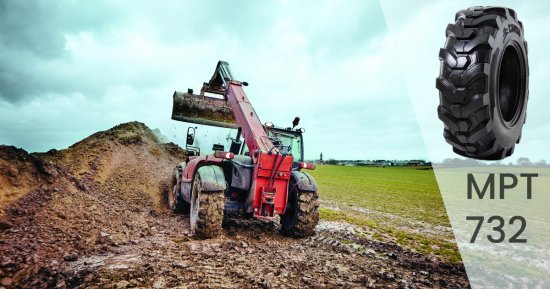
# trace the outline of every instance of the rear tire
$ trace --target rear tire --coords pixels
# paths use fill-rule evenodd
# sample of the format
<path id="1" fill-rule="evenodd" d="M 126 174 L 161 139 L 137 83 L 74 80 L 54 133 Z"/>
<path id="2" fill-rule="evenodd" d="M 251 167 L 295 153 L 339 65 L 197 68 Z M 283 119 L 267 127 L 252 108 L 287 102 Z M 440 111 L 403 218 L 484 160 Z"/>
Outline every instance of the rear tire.
<path id="1" fill-rule="evenodd" d="M 222 231 L 222 224 L 224 213 L 224 207 L 225 197 L 223 191 L 209 192 L 202 191 L 200 176 L 197 174 L 194 179 L 191 196 L 190 223 L 191 233 L 201 238 L 211 238 L 220 235 Z"/>
<path id="2" fill-rule="evenodd" d="M 178 191 L 179 189 L 177 185 L 177 176 L 175 171 L 171 179 L 171 184 L 168 190 L 167 195 L 167 204 L 168 208 L 176 213 L 189 213 L 189 207 L 190 209 L 189 203 L 185 202 Z"/>
<path id="3" fill-rule="evenodd" d="M 436 86 L 440 92 L 440 104 L 438 108 L 438 115 L 445 125 L 444 136 L 447 142 L 452 145 L 455 153 L 467 157 L 484 160 L 499 160 L 511 155 L 515 145 L 520 139 L 522 127 L 525 122 L 528 96 L 528 69 L 527 44 L 524 38 L 523 27 L 514 10 L 500 7 L 472 7 L 457 12 L 454 23 L 447 26 L 445 47 L 440 50 L 439 56 L 441 63 L 440 74 L 436 82 Z"/>
<path id="4" fill-rule="evenodd" d="M 299 191 L 293 180 L 291 180 L 290 185 L 288 202 L 285 214 L 281 215 L 281 234 L 299 238 L 313 235 L 315 232 L 315 228 L 318 223 L 319 218 L 318 207 L 318 195 L 316 191 Z"/>

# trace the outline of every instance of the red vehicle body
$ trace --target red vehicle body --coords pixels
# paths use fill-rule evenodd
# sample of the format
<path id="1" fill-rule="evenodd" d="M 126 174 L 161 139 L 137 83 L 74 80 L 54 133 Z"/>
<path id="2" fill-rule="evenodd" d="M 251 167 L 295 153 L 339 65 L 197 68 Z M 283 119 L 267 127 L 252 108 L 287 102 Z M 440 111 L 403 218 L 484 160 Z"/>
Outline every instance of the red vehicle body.
<path id="1" fill-rule="evenodd" d="M 193 211 L 194 193 L 194 181 L 200 174 L 200 191 L 196 194 L 207 194 L 211 192 L 223 192 L 225 208 L 229 203 L 240 204 L 243 213 L 262 219 L 271 219 L 276 215 L 291 216 L 286 207 L 289 203 L 289 191 L 294 190 L 297 198 L 300 192 L 314 193 L 316 202 L 317 186 L 313 178 L 299 169 L 304 168 L 314 169 L 312 164 L 303 163 L 303 151 L 299 151 L 298 162 L 290 150 L 291 146 L 285 146 L 276 135 L 294 136 L 297 143 L 302 141 L 301 130 L 290 128 L 276 128 L 272 125 L 264 127 L 257 115 L 243 89 L 247 83 L 234 80 L 227 63 L 220 61 L 210 82 L 204 84 L 200 95 L 194 95 L 191 90 L 184 95 L 186 109 L 178 109 L 177 100 L 178 93 L 174 93 L 174 109 L 172 118 L 177 120 L 217 126 L 238 128 L 237 137 L 233 139 L 230 151 L 217 150 L 213 154 L 187 157 L 185 163 L 177 167 L 173 196 L 173 207 L 184 201 L 191 204 L 191 215 L 200 213 Z M 200 117 L 189 117 L 188 114 L 195 114 L 199 110 L 206 110 L 206 117 L 213 116 L 219 108 L 223 108 L 233 114 L 228 117 L 236 123 L 229 123 L 216 120 L 206 120 Z M 203 95 L 207 92 L 222 95 L 224 98 L 214 98 Z M 294 206 L 292 214 L 297 216 L 299 204 Z M 318 215 L 315 204 L 314 220 L 316 226 Z M 188 135 L 188 141 L 192 143 L 194 136 Z M 248 150 L 248 154 L 243 154 L 245 145 Z M 194 208 L 204 208 L 199 203 Z M 240 140 L 241 134 L 245 144 Z M 294 125 L 298 124 L 298 117 Z"/>

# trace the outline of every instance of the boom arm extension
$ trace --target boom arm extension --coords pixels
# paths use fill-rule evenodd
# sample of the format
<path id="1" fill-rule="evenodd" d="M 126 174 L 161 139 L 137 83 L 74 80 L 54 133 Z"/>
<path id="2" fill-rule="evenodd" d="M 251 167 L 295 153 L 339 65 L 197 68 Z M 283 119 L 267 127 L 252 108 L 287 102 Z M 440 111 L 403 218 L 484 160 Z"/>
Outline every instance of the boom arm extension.
<path id="1" fill-rule="evenodd" d="M 261 122 L 243 89 L 248 83 L 235 80 L 227 62 L 219 61 L 213 76 L 209 82 L 204 84 L 201 93 L 208 92 L 222 94 L 232 109 L 236 122 L 242 129 L 242 135 L 249 149 L 254 165 L 253 178 L 246 205 L 247 211 L 253 212 L 256 217 L 272 217 L 276 214 L 283 214 L 286 208 L 288 187 L 288 181 L 291 175 L 293 157 L 289 155 L 284 155 L 279 152 L 267 135 Z"/>
<path id="2" fill-rule="evenodd" d="M 242 87 L 247 85 L 247 83 L 238 81 L 234 79 L 228 63 L 224 61 L 219 61 L 212 77 L 208 83 L 204 83 L 200 93 L 208 92 L 223 95 L 225 99 L 232 109 L 237 123 L 242 129 L 242 135 L 245 140 L 255 164 L 259 151 L 278 153 L 277 149 L 273 144 L 267 135 L 260 120 L 251 104 Z"/>

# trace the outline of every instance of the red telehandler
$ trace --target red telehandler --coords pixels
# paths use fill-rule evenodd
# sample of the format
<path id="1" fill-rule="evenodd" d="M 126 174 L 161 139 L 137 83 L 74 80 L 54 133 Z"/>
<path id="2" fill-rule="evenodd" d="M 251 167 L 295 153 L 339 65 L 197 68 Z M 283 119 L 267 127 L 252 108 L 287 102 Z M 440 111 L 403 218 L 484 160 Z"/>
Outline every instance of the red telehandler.
<path id="1" fill-rule="evenodd" d="M 235 80 L 231 73 L 228 62 L 219 61 L 212 77 L 209 82 L 203 84 L 200 95 L 194 95 L 192 88 L 185 93 L 175 92 L 173 96 L 173 106 L 172 119 L 185 122 L 236 129 L 236 137 L 232 138 L 229 150 L 225 150 L 223 145 L 215 144 L 213 148 L 214 154 L 201 155 L 199 146 L 194 146 L 195 138 L 195 128 L 189 127 L 187 132 L 186 145 L 187 155 L 185 161 L 176 167 L 173 177 L 173 191 L 168 197 L 168 203 L 171 209 L 178 211 L 189 210 L 191 232 L 199 237 L 208 238 L 221 234 L 224 212 L 239 212 L 245 217 L 253 217 L 266 220 L 272 220 L 279 214 L 282 234 L 297 237 L 312 235 L 318 222 L 318 202 L 317 185 L 313 177 L 301 169 L 315 169 L 314 165 L 303 161 L 303 128 L 297 129 L 299 118 L 294 118 L 293 127 L 284 128 L 276 126 L 269 122 L 262 124 L 243 89 L 248 83 Z M 220 95 L 218 98 L 205 95 L 205 93 Z"/>

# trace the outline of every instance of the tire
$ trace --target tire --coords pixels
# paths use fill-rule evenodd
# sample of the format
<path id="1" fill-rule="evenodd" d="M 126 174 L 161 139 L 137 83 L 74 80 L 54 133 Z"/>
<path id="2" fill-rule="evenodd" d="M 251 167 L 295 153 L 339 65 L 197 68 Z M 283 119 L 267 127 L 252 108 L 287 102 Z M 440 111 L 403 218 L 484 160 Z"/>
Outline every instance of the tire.
<path id="1" fill-rule="evenodd" d="M 457 12 L 454 23 L 447 26 L 445 47 L 440 50 L 439 57 L 441 62 L 440 73 L 435 85 L 440 92 L 440 104 L 438 108 L 438 115 L 445 125 L 444 136 L 447 142 L 452 145 L 455 153 L 467 157 L 483 160 L 499 160 L 512 155 L 516 143 L 520 141 L 522 128 L 525 122 L 528 96 L 528 73 L 527 43 L 524 39 L 523 26 L 513 9 L 498 7 L 472 7 Z"/>
<path id="2" fill-rule="evenodd" d="M 285 213 L 281 217 L 281 232 L 283 235 L 295 237 L 299 238 L 313 235 L 316 232 L 314 231 L 319 219 L 318 206 L 318 195 L 316 191 L 299 191 L 293 180 L 291 180 L 290 185 L 288 203 Z"/>
<path id="3" fill-rule="evenodd" d="M 224 215 L 224 207 L 225 197 L 223 191 L 209 192 L 202 191 L 200 176 L 197 174 L 194 179 L 191 195 L 190 218 L 190 223 L 191 233 L 196 236 L 202 238 L 211 238 L 220 235 L 222 231 L 222 223 Z"/>
<path id="4" fill-rule="evenodd" d="M 189 209 L 190 209 L 189 203 L 185 202 L 178 191 L 176 171 L 173 172 L 171 180 L 171 184 L 169 188 L 170 191 L 167 192 L 167 204 L 168 208 L 176 213 L 189 213 Z"/>

